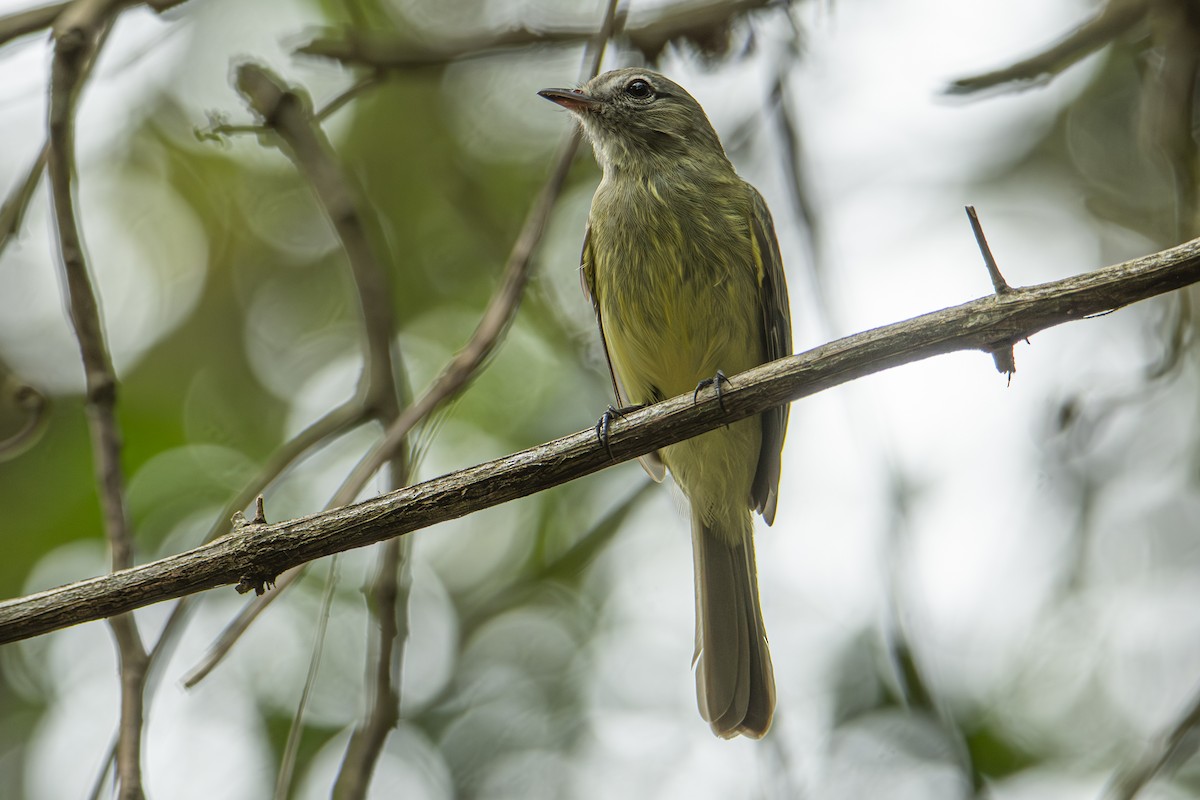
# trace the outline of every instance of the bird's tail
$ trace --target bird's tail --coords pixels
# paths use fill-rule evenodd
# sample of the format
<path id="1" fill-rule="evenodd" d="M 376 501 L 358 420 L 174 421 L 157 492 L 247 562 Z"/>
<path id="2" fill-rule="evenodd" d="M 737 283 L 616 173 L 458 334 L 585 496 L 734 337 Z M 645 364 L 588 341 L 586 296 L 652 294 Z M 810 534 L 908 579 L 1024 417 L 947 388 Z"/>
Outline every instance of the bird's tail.
<path id="1" fill-rule="evenodd" d="M 775 703 L 775 689 L 772 666 L 759 601 L 751 516 L 748 510 L 738 517 L 741 530 L 723 530 L 718 523 L 705 523 L 694 508 L 692 522 L 696 593 L 696 627 L 697 695 L 701 714 L 719 737 L 730 738 L 739 734 L 758 739 L 765 735 L 771 724 Z"/>

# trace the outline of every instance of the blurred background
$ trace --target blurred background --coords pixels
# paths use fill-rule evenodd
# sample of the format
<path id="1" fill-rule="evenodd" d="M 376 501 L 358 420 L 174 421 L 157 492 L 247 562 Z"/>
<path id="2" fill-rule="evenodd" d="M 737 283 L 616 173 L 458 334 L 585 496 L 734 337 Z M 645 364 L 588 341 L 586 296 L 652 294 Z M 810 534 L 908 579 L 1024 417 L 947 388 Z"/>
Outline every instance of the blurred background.
<path id="1" fill-rule="evenodd" d="M 402 655 L 401 721 L 383 746 L 370 797 L 1093 798 L 1158 749 L 1200 691 L 1200 437 L 1194 313 L 1181 293 L 1045 332 L 1018 346 L 1011 384 L 982 352 L 949 355 L 866 378 L 797 403 L 792 410 L 777 523 L 758 532 L 760 584 L 779 688 L 775 727 L 763 742 L 715 740 L 694 707 L 692 559 L 683 499 L 632 464 L 413 535 L 400 598 L 410 623 Z M 79 102 L 77 205 L 119 377 L 127 492 L 140 562 L 197 546 L 229 501 L 285 442 L 353 394 L 361 365 L 358 312 L 342 246 L 304 178 L 267 137 L 207 133 L 256 121 L 230 80 L 245 59 L 267 65 L 323 105 L 371 73 L 371 58 L 422 60 L 420 67 L 389 68 L 323 122 L 387 256 L 403 374 L 418 394 L 468 339 L 498 283 L 509 251 L 572 123 L 535 90 L 578 82 L 586 33 L 600 26 L 603 2 L 431 0 L 193 0 L 159 14 L 138 6 L 121 13 Z M 992 290 L 962 208 L 975 204 L 1001 268 L 1013 286 L 1053 280 L 1154 251 L 1196 235 L 1194 91 L 1198 24 L 1192 2 L 796 0 L 792 3 L 634 0 L 603 67 L 653 62 L 703 104 L 740 172 L 772 206 L 788 274 L 797 349 L 984 295 Z M 146 717 L 145 776 L 150 797 L 268 797 L 309 667 L 327 580 L 336 572 L 328 630 L 299 742 L 292 797 L 328 797 L 352 729 L 366 711 L 370 621 L 364 590 L 379 556 L 371 548 L 318 564 L 265 612 L 215 671 L 190 690 L 181 681 L 247 599 L 228 588 L 204 594 L 156 671 Z M 51 401 L 38 435 L 0 464 L 0 597 L 13 597 L 108 571 L 82 399 L 83 374 L 61 295 L 45 181 L 0 255 L 0 383 L 33 386 Z M 549 220 L 519 312 L 495 356 L 457 401 L 414 435 L 419 480 L 589 427 L 612 398 L 591 310 L 578 288 L 578 254 L 597 168 L 584 147 Z M 117 720 L 116 658 L 107 626 L 97 622 L 0 648 L 0 796 L 38 798 L 108 796 L 104 769 Z M 44 28 L 0 48 L 0 192 L 19 187 L 44 142 L 50 48 Z M 271 521 L 319 511 L 380 431 L 364 424 L 325 439 L 264 492 Z M 1200 766 L 1179 756 L 1141 797 L 1200 797 Z M 26 415 L 8 390 L 0 398 L 0 439 L 21 430 Z M 358 42 L 357 61 L 297 53 L 313 42 Z M 153 644 L 172 605 L 137 612 L 142 635 Z M 955 84 L 1030 59 L 1025 72 Z M 0 0 L 0 15 L 28 9 L 22 0 Z"/>

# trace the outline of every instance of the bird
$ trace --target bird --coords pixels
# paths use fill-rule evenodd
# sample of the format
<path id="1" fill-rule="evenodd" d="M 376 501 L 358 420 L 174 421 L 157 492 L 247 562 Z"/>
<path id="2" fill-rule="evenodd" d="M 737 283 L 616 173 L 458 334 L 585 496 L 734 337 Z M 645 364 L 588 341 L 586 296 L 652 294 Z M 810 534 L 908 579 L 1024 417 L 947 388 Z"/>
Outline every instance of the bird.
<path id="1" fill-rule="evenodd" d="M 544 89 L 537 94 L 572 112 L 590 143 L 603 174 L 591 202 L 581 259 L 581 283 L 595 313 L 615 395 L 622 408 L 646 405 L 712 385 L 719 399 L 726 377 L 792 353 L 789 296 L 772 217 L 759 191 L 738 176 L 702 106 L 679 85 L 655 71 L 629 67 L 600 74 L 576 89 Z M 668 469 L 690 505 L 696 601 L 696 686 L 699 711 L 717 736 L 762 738 L 770 729 L 775 707 L 775 680 L 759 598 L 752 511 L 773 524 L 777 508 L 782 451 L 789 411 L 786 405 L 663 448 L 640 459 L 651 477 L 661 482 Z"/>

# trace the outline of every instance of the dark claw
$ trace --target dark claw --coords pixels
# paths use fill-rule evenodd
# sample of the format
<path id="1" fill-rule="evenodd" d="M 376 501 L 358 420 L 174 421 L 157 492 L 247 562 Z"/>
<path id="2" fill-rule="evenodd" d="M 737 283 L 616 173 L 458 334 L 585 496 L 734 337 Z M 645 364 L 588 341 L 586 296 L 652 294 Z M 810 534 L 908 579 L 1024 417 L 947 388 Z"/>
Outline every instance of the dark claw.
<path id="1" fill-rule="evenodd" d="M 698 383 L 694 392 L 693 399 L 694 403 L 698 402 L 698 395 L 701 390 L 710 386 L 714 387 L 717 399 L 722 411 L 727 411 L 723 401 L 722 384 L 726 384 L 731 383 L 722 371 L 718 370 L 713 378 L 703 380 Z"/>
<path id="2" fill-rule="evenodd" d="M 613 420 L 618 417 L 624 418 L 627 413 L 643 408 L 645 404 L 638 404 L 617 408 L 610 405 L 597 421 L 595 428 L 598 440 L 607 449 L 610 458 L 614 458 L 609 440 L 609 429 Z"/>

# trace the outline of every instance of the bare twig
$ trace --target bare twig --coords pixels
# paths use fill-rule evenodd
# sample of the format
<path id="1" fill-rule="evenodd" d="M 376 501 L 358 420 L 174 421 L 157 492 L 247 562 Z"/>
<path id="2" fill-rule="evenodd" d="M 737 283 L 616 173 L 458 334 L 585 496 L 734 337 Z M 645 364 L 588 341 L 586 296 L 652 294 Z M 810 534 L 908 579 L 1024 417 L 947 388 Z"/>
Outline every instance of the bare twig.
<path id="1" fill-rule="evenodd" d="M 779 359 L 736 376 L 722 395 L 724 410 L 714 397 L 694 404 L 691 392 L 631 413 L 614 423 L 610 436 L 611 452 L 597 441 L 591 428 L 551 442 L 346 507 L 295 520 L 254 527 L 197 548 L 131 569 L 0 603 L 0 644 L 35 636 L 78 623 L 112 616 L 160 601 L 239 582 L 247 573 L 271 577 L 290 567 L 337 552 L 368 545 L 541 491 L 636 457 L 715 428 L 880 371 L 949 352 L 994 349 L 999 343 L 1018 341 L 1050 327 L 1114 310 L 1200 281 L 1200 242 L 1200 238 L 1171 249 L 1077 276 L 1015 290 L 1002 297 L 992 295 L 836 340 L 804 353 Z"/>
<path id="2" fill-rule="evenodd" d="M 67 0 L 67 2 L 58 2 L 0 17 L 0 47 L 15 39 L 41 31 L 56 25 L 59 16 L 72 5 L 90 7 L 85 16 L 93 14 L 95 9 L 102 6 L 108 8 L 104 13 L 113 13 L 125 7 L 139 4 L 138 0 L 102 0 L 98 3 L 89 1 Z M 155 11 L 160 13 L 183 3 L 186 0 L 148 0 L 144 3 Z"/>
<path id="3" fill-rule="evenodd" d="M 297 461 L 314 448 L 361 422 L 364 418 L 361 400 L 356 399 L 335 408 L 314 422 L 274 452 L 262 466 L 257 474 L 227 503 L 201 541 L 208 542 L 230 531 L 229 521 L 234 513 L 244 509 Z M 184 597 L 173 609 L 158 640 L 150 653 L 150 678 L 147 688 L 148 694 L 152 694 L 158 672 L 154 667 L 167 660 L 191 605 L 192 597 Z"/>
<path id="4" fill-rule="evenodd" d="M 59 2 L 19 12 L 0 18 L 0 46 L 21 37 L 44 30 L 50 27 L 62 11 L 69 6 L 71 2 Z"/>
<path id="5" fill-rule="evenodd" d="M 1198 159 L 1193 126 L 1198 71 L 1200 71 L 1200 18 L 1193 3 L 1178 0 L 1174 2 L 1155 2 L 1148 16 L 1151 38 L 1160 54 L 1153 69 L 1147 70 L 1143 82 L 1139 138 L 1163 164 L 1173 185 L 1175 217 L 1171 231 L 1172 238 L 1176 241 L 1195 236 L 1199 224 L 1197 195 Z"/>
<path id="6" fill-rule="evenodd" d="M 533 253 L 543 234 L 548 220 L 564 184 L 580 140 L 577 131 L 564 143 L 551 174 L 531 209 L 505 266 L 503 276 L 470 340 L 443 369 L 422 396 L 404 408 L 389 426 L 385 435 L 359 462 L 339 487 L 329 506 L 338 507 L 352 502 L 371 478 L 402 444 L 415 427 L 466 388 L 502 340 L 516 312 L 519 299 L 527 282 Z M 301 575 L 303 564 L 278 576 L 275 582 L 275 591 L 258 597 L 245 607 L 209 650 L 204 659 L 186 678 L 185 685 L 193 685 L 209 673 L 256 618 Z M 593 75 L 598 68 L 601 51 L 592 50 L 590 69 Z"/>
<path id="7" fill-rule="evenodd" d="M 389 33 L 352 31 L 338 35 L 316 37 L 295 51 L 300 54 L 331 59 L 347 64 L 391 70 L 414 69 L 441 66 L 458 59 L 482 56 L 528 46 L 554 44 L 569 45 L 592 41 L 597 31 L 585 24 L 539 29 L 521 26 L 496 33 L 432 43 L 428 41 Z M 681 2 L 656 11 L 644 20 L 624 27 L 623 38 L 649 61 L 655 61 L 670 42 L 686 40 L 707 51 L 721 50 L 730 26 L 745 14 L 768 6 L 774 0 L 717 0 L 713 2 Z"/>
<path id="8" fill-rule="evenodd" d="M 389 428 L 385 436 L 348 476 L 338 493 L 348 503 L 372 475 L 415 426 L 464 389 L 494 352 L 515 316 L 522 293 L 529 277 L 533 254 L 542 237 L 550 215 L 560 195 L 580 142 L 577 129 L 568 137 L 555 161 L 555 166 L 530 210 L 506 263 L 500 285 L 491 298 L 480 322 L 467 343 L 442 370 L 424 394 L 404 410 Z M 590 77 L 598 72 L 605 48 L 594 42 L 585 58 L 584 76 Z M 616 3 L 612 2 L 596 42 L 608 41 L 617 23 Z"/>
<path id="9" fill-rule="evenodd" d="M 1108 44 L 1140 21 L 1147 13 L 1150 0 L 1110 0 L 1095 16 L 1040 53 L 999 70 L 954 80 L 946 90 L 947 94 L 964 95 L 1012 83 L 1011 88 L 1023 88 L 1056 75 L 1093 52 Z"/>
<path id="10" fill-rule="evenodd" d="M 330 567 L 311 651 L 309 666 L 298 707 L 290 726 L 276 782 L 275 795 L 276 800 L 287 800 L 290 793 L 290 785 L 304 725 L 304 712 L 317 678 L 321 654 L 323 650 L 337 584 L 337 559 L 330 559 Z"/>
<path id="11" fill-rule="evenodd" d="M 46 142 L 20 182 L 14 186 L 0 210 L 0 256 L 9 242 L 19 233 L 25 213 L 45 169 L 49 150 L 49 143 Z"/>
<path id="12" fill-rule="evenodd" d="M 1117 772 L 1110 778 L 1103 796 L 1105 800 L 1132 800 L 1158 775 L 1178 766 L 1197 750 L 1197 733 L 1200 729 L 1200 694 L 1197 694 L 1177 721 L 1139 761 L 1126 769 Z"/>
<path id="13" fill-rule="evenodd" d="M 408 540 L 394 539 L 385 544 L 381 566 L 373 581 L 372 610 L 378 622 L 378 644 L 368 672 L 369 703 L 367 715 L 351 736 L 333 791 L 333 796 L 339 800 L 358 800 L 366 795 L 370 780 L 387 736 L 399 720 L 400 686 L 399 679 L 408 629 L 407 612 L 411 573 L 408 562 L 411 545 Z M 505 289 L 497 294 L 508 306 L 502 313 L 508 320 L 491 333 L 491 350 L 495 347 L 514 315 L 528 277 L 530 257 L 526 256 L 523 263 L 512 268 L 521 275 L 503 282 Z M 591 58 L 585 57 L 585 76 L 597 73 L 607 39 L 611 36 L 618 0 L 610 0 L 603 24 L 595 40 L 590 44 Z M 388 445 L 371 454 L 376 458 L 395 458 L 407 440 L 407 432 L 391 433 L 385 439 Z M 460 391 L 486 362 L 486 354 L 468 366 L 455 392 Z M 347 502 L 362 489 L 349 478 L 339 491 L 339 498 Z M 485 322 L 495 307 L 493 303 L 485 314 Z M 405 579 L 398 582 L 398 572 L 403 572 Z M 360 475 L 370 475 L 364 471 L 354 470 Z"/>
<path id="14" fill-rule="evenodd" d="M 378 85 L 384 81 L 386 73 L 382 71 L 375 71 L 356 81 L 349 87 L 337 95 L 315 112 L 314 117 L 319 122 L 323 122 L 351 101 L 369 89 Z"/>
<path id="15" fill-rule="evenodd" d="M 350 739 L 332 791 L 332 797 L 342 800 L 364 797 L 387 736 L 399 721 L 399 670 L 397 645 L 407 637 L 407 584 L 402 598 L 398 573 L 403 559 L 401 538 L 384 542 L 380 565 L 371 583 L 370 610 L 378 625 L 378 636 L 372 640 L 373 652 L 367 662 L 367 684 L 369 691 L 366 716 L 356 728 Z"/>
<path id="16" fill-rule="evenodd" d="M 16 406 L 26 414 L 26 420 L 20 429 L 0 442 L 0 462 L 9 460 L 26 451 L 39 437 L 46 425 L 49 401 L 40 391 L 9 376 L 1 385 L 4 393 L 11 394 Z"/>
<path id="17" fill-rule="evenodd" d="M 1009 294 L 1012 290 L 1000 271 L 982 228 L 981 224 L 974 206 L 967 205 L 965 209 L 994 289 L 997 295 Z"/>
<path id="18" fill-rule="evenodd" d="M 77 0 L 62 10 L 53 23 L 54 51 L 50 81 L 48 166 L 52 202 L 69 313 L 79 344 L 85 373 L 86 399 L 96 478 L 113 571 L 133 567 L 132 534 L 125 504 L 122 467 L 120 462 L 121 436 L 116 414 L 116 377 L 108 348 L 97 299 L 86 262 L 84 247 L 74 210 L 74 114 L 80 89 L 120 3 L 113 0 Z M 120 798 L 131 800 L 143 797 L 141 778 L 141 740 L 147 655 L 132 615 L 125 614 L 109 619 L 119 654 L 121 694 L 117 763 Z"/>
<path id="19" fill-rule="evenodd" d="M 307 96 L 256 64 L 243 64 L 237 71 L 237 87 L 267 127 L 278 133 L 283 148 L 309 182 L 339 236 L 349 262 L 363 320 L 365 410 L 386 425 L 397 417 L 409 391 L 393 364 L 392 341 L 395 331 L 391 292 L 386 272 L 366 231 L 366 216 L 359 211 L 356 194 L 344 175 Z M 394 603 L 389 609 L 377 609 L 381 623 L 380 658 L 386 658 L 386 664 L 371 675 L 375 703 L 363 724 L 351 736 L 351 751 L 359 757 L 351 767 L 366 786 L 385 739 L 397 719 L 396 690 L 390 676 L 393 659 L 402 659 L 404 641 L 395 637 L 399 631 Z M 401 569 L 403 549 L 398 544 L 385 547 L 377 580 L 378 592 L 395 594 L 396 573 Z M 403 485 L 408 480 L 408 457 L 402 446 L 387 455 L 393 464 L 392 481 Z M 286 795 L 290 769 L 281 772 L 278 793 Z M 343 762 L 342 775 L 347 772 L 347 762 Z M 314 665 L 319 658 L 319 652 L 314 654 Z M 286 767 L 294 750 L 285 759 Z M 291 737 L 293 747 L 299 738 Z"/>
<path id="20" fill-rule="evenodd" d="M 975 208 L 967 205 L 965 209 L 995 292 L 999 296 L 1011 293 L 1012 289 L 1003 277 L 985 236 Z M 991 352 L 998 371 L 1008 376 L 1010 381 L 1016 370 L 1013 342 L 1000 345 Z"/>
<path id="21" fill-rule="evenodd" d="M 611 509 L 566 551 L 552 561 L 541 565 L 527 574 L 520 575 L 512 582 L 497 588 L 483 603 L 463 616 L 460 636 L 466 640 L 487 622 L 516 607 L 526 600 L 525 590 L 539 585 L 548 580 L 566 581 L 579 574 L 615 537 L 628 517 L 642 503 L 653 495 L 659 485 L 647 478 L 635 491 Z M 445 691 L 452 691 L 448 685 Z"/>
<path id="22" fill-rule="evenodd" d="M 385 436 L 347 477 L 339 491 L 340 497 L 352 499 L 397 446 L 415 426 L 464 389 L 495 350 L 514 317 L 521 294 L 528 279 L 531 259 L 562 188 L 579 143 L 579 135 L 575 131 L 561 149 L 555 167 L 530 211 L 506 264 L 500 286 L 490 300 L 481 320 L 469 341 L 444 368 L 425 393 L 403 411 L 388 429 Z"/>
<path id="23" fill-rule="evenodd" d="M 391 293 L 386 270 L 376 257 L 366 229 L 365 217 L 357 207 L 358 201 L 340 169 L 331 144 L 320 129 L 308 97 L 259 65 L 248 62 L 237 69 L 237 87 L 267 127 L 278 133 L 280 144 L 312 187 L 326 214 L 333 224 L 346 252 L 356 288 L 364 326 L 364 380 L 366 384 L 368 412 L 392 419 L 399 413 L 397 374 L 393 367 L 391 340 L 394 330 Z"/>

